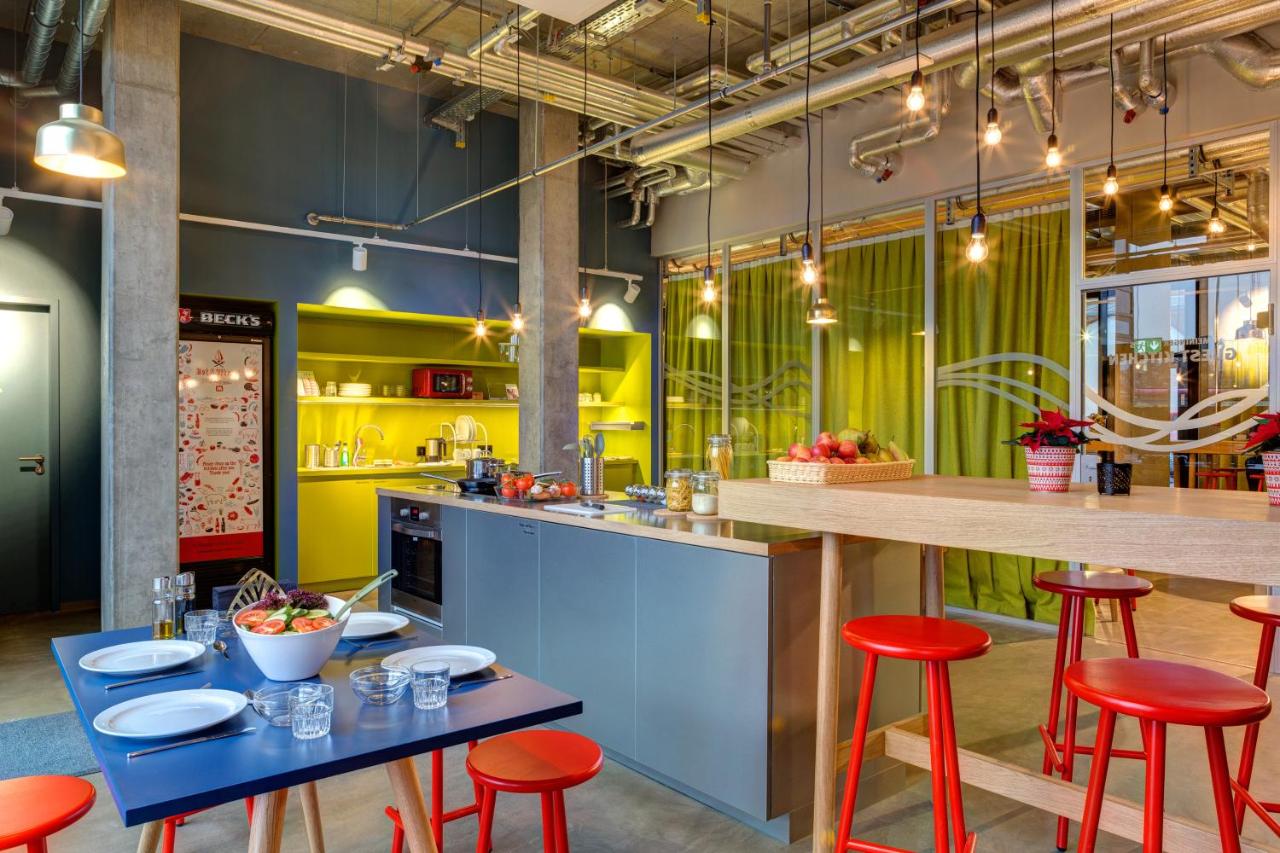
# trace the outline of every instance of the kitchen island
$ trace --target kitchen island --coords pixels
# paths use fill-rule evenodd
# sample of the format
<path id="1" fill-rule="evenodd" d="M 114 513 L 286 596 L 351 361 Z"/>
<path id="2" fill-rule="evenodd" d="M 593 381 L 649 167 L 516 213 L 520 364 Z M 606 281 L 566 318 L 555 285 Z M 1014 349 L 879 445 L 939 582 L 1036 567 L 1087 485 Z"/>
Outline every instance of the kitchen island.
<path id="1" fill-rule="evenodd" d="M 798 529 L 766 524 L 659 517 L 651 511 L 591 518 L 549 512 L 544 504 L 523 504 L 414 486 L 384 484 L 378 488 L 379 568 L 392 566 L 391 527 L 411 509 L 431 513 L 439 533 L 442 565 L 439 635 L 446 641 L 490 647 L 505 665 L 583 699 L 584 714 L 562 725 L 598 740 L 612 758 L 784 842 L 807 835 L 811 820 L 817 667 L 820 536 Z M 846 558 L 872 568 L 850 579 L 840 598 L 846 617 L 887 610 L 919 610 L 919 550 L 916 546 L 851 538 L 840 543 Z M 922 699 L 916 665 L 894 661 L 883 669 L 888 689 L 877 691 L 876 716 L 886 720 L 918 714 Z M 900 787 L 904 770 L 886 762 L 867 764 L 868 797 Z M 392 610 L 392 593 L 384 588 L 379 606 Z M 842 702 L 842 713 L 851 721 L 854 696 Z M 852 654 L 841 663 L 851 673 Z"/>

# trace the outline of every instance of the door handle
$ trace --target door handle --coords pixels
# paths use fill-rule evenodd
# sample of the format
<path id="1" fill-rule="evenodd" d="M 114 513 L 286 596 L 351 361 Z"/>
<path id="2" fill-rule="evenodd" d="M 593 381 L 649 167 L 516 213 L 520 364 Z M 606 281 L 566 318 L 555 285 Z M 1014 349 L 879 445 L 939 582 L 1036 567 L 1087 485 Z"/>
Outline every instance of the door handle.
<path id="1" fill-rule="evenodd" d="M 45 469 L 44 464 L 47 457 L 43 454 L 35 454 L 33 455 L 20 456 L 17 458 L 20 463 L 34 463 L 34 468 L 33 473 L 39 476 L 45 474 Z"/>

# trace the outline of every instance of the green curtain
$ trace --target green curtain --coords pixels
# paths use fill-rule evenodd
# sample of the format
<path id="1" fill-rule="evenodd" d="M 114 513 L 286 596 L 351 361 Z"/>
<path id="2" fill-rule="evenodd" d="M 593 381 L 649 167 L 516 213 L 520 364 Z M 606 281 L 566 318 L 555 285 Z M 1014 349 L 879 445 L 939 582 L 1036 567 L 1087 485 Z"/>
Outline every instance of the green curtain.
<path id="1" fill-rule="evenodd" d="M 969 237 L 968 229 L 944 229 L 938 233 L 937 318 L 937 467 L 940 474 L 1007 478 L 1026 477 L 1022 449 L 1000 444 L 1020 432 L 1018 424 L 1032 419 L 1031 406 L 1057 407 L 1034 389 L 1066 402 L 1069 392 L 1068 379 L 1042 365 L 1021 358 L 949 370 L 948 366 L 980 357 L 1019 353 L 1041 356 L 1066 369 L 1069 362 L 1069 212 L 1064 209 L 1052 209 L 988 223 L 990 255 L 984 264 L 974 265 L 963 256 Z M 1007 555 L 949 549 L 946 555 L 946 596 L 949 604 L 1039 621 L 1057 621 L 1058 598 L 1039 591 L 1030 583 L 1036 572 L 1065 568 L 1058 562 Z"/>
<path id="2" fill-rule="evenodd" d="M 810 441 L 811 385 L 811 331 L 805 321 L 810 294 L 799 278 L 799 260 L 789 258 L 767 263 L 751 263 L 734 268 L 730 276 L 731 332 L 731 433 L 734 438 L 734 477 L 758 477 L 767 475 L 766 460 L 785 454 L 792 441 Z"/>
<path id="3" fill-rule="evenodd" d="M 694 275 L 669 279 L 666 286 L 665 329 L 666 468 L 701 468 L 706 435 L 720 431 L 722 388 L 721 370 L 722 360 L 722 320 L 719 302 L 707 304 L 701 299 L 702 275 Z M 658 471 L 654 481 L 661 482 L 663 472 Z M 721 282 L 717 275 L 717 290 Z"/>
<path id="4" fill-rule="evenodd" d="M 822 423 L 834 432 L 846 427 L 869 429 L 883 442 L 894 440 L 918 461 L 924 458 L 924 337 L 923 236 L 915 235 L 889 239 L 874 239 L 824 253 L 824 269 L 828 297 L 838 311 L 839 322 L 828 330 L 824 356 Z"/>

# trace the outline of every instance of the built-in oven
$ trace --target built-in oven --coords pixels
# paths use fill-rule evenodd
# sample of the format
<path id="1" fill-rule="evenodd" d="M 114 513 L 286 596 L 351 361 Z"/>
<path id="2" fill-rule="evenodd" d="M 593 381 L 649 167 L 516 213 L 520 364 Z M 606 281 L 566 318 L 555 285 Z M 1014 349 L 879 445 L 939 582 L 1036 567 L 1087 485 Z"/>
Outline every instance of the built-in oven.
<path id="1" fill-rule="evenodd" d="M 440 508 L 435 504 L 413 505 L 402 508 L 390 526 L 390 567 L 399 573 L 391 580 L 391 602 L 394 608 L 442 625 L 443 542 L 439 514 Z"/>

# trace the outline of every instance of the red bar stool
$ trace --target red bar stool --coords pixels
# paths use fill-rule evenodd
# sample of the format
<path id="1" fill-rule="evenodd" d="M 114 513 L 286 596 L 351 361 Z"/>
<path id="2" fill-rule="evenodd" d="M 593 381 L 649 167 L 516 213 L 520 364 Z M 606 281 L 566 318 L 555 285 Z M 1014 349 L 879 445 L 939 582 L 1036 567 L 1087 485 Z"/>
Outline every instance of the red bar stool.
<path id="1" fill-rule="evenodd" d="M 948 663 L 982 656 L 991 648 L 991 638 L 985 631 L 964 623 L 931 617 L 907 615 L 884 615 L 854 619 L 842 626 L 843 641 L 866 653 L 851 751 L 837 837 L 837 850 L 867 853 L 906 853 L 900 849 L 850 837 L 858 784 L 870 715 L 878 657 L 882 656 L 923 662 L 926 668 L 935 849 L 944 853 L 950 849 L 948 834 L 948 795 L 950 799 L 950 816 L 957 851 L 972 851 L 976 844 L 976 834 L 966 832 L 964 818 Z"/>
<path id="2" fill-rule="evenodd" d="M 1229 603 L 1231 611 L 1240 617 L 1262 624 L 1262 631 L 1253 684 L 1261 690 L 1266 690 L 1276 635 L 1276 629 L 1280 622 L 1280 596 L 1252 595 L 1238 598 Z M 1236 829 L 1242 829 L 1246 804 L 1250 807 L 1273 832 L 1280 836 L 1280 825 L 1270 814 L 1280 812 L 1280 803 L 1258 801 L 1248 791 L 1251 779 L 1260 725 L 1255 722 L 1246 727 L 1237 777 L 1233 784 L 1237 797 L 1235 803 Z"/>
<path id="3" fill-rule="evenodd" d="M 467 759 L 467 771 L 483 791 L 480 818 L 480 831 L 477 841 L 476 853 L 486 853 L 491 847 L 492 826 L 497 792 L 541 795 L 544 853 L 569 853 L 569 843 L 563 793 L 565 789 L 584 783 L 598 774 L 603 765 L 603 752 L 597 743 L 583 736 L 571 732 L 538 729 L 515 732 L 492 737 L 470 752 Z"/>
<path id="4" fill-rule="evenodd" d="M 1153 588 L 1150 582 L 1132 575 L 1092 571 L 1055 571 L 1037 574 L 1032 581 L 1037 588 L 1062 596 L 1061 614 L 1055 654 L 1055 663 L 1047 725 L 1040 725 L 1039 730 L 1045 745 L 1042 774 L 1049 775 L 1056 770 L 1064 781 L 1072 781 L 1075 755 L 1093 753 L 1093 746 L 1076 744 L 1076 725 L 1078 701 L 1074 695 L 1067 695 L 1064 743 L 1057 740 L 1060 707 L 1062 703 L 1063 674 L 1066 667 L 1081 660 L 1084 631 L 1084 609 L 1088 600 L 1116 600 L 1124 631 L 1128 656 L 1137 659 L 1139 654 L 1132 613 L 1132 603 L 1138 598 L 1149 594 Z M 1059 816 L 1056 839 L 1058 851 L 1067 850 L 1069 819 Z M 1135 750 L 1112 750 L 1112 756 L 1139 759 L 1146 758 L 1146 752 Z"/>
<path id="5" fill-rule="evenodd" d="M 1168 724 L 1204 727 L 1223 853 L 1239 853 L 1240 847 L 1222 728 L 1256 723 L 1267 716 L 1271 708 L 1269 697 L 1261 689 L 1225 674 L 1195 666 L 1161 661 L 1115 658 L 1078 661 L 1066 669 L 1065 682 L 1072 694 L 1101 708 L 1078 848 L 1079 853 L 1094 853 L 1117 713 L 1137 717 L 1147 734 L 1148 750 L 1143 828 L 1144 853 L 1158 853 L 1162 850 L 1166 728 Z"/>
<path id="6" fill-rule="evenodd" d="M 92 808 L 96 798 L 95 788 L 81 777 L 45 775 L 19 778 L 0 781 L 0 851 L 25 843 L 28 853 L 47 853 L 46 838 L 80 819 Z"/>
<path id="7" fill-rule="evenodd" d="M 176 839 L 176 831 L 178 827 L 184 826 L 187 818 L 207 810 L 208 809 L 197 809 L 166 818 L 163 822 L 163 828 L 161 846 L 161 853 L 175 853 Z M 253 809 L 253 797 L 245 797 L 244 802 L 248 823 L 252 825 Z"/>
<path id="8" fill-rule="evenodd" d="M 474 814 L 479 814 L 480 808 L 481 790 L 479 784 L 475 784 L 475 799 L 473 803 L 448 812 L 444 811 L 444 776 L 443 749 L 431 752 L 432 768 L 432 783 L 431 787 L 432 801 L 430 822 L 437 849 L 443 851 L 443 824 Z M 393 836 L 391 846 L 391 853 L 403 853 L 404 843 L 404 831 L 399 811 L 393 806 L 387 806 L 384 811 L 393 824 Z M 471 741 L 467 744 L 469 753 L 476 748 L 478 741 Z"/>

